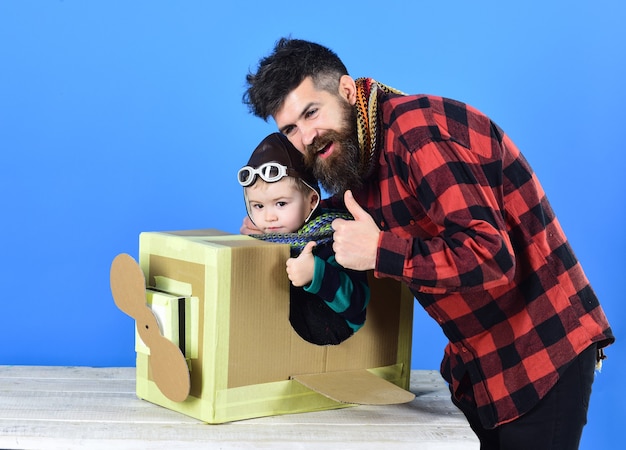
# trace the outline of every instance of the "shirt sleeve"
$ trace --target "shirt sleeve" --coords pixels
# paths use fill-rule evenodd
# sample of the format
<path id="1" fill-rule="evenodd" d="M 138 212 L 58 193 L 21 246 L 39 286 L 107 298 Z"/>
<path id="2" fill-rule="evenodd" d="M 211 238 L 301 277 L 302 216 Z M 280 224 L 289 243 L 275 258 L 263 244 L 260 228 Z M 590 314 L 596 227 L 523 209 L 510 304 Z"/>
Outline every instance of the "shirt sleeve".
<path id="1" fill-rule="evenodd" d="M 365 318 L 365 310 L 370 298 L 370 292 L 367 280 L 367 272 L 347 270 L 337 263 L 333 255 L 326 260 L 315 255 L 315 267 L 313 279 L 308 286 L 304 286 L 304 290 L 318 296 L 327 303 L 330 308 L 352 324 L 357 325 L 363 325 Z"/>
<path id="2" fill-rule="evenodd" d="M 415 149 L 395 148 L 394 158 L 388 158 L 389 169 L 395 173 L 394 183 L 401 183 L 407 193 L 391 200 L 383 210 L 407 226 L 394 231 L 385 230 L 380 234 L 375 275 L 395 278 L 406 283 L 415 291 L 436 294 L 467 290 L 482 290 L 510 283 L 514 275 L 514 253 L 506 228 L 502 197 L 502 171 L 500 159 L 487 157 L 452 140 L 432 140 Z M 397 202 L 401 202 L 406 206 L 400 214 Z M 383 180 L 382 189 L 390 192 L 385 186 L 391 184 Z M 410 219 L 397 216 L 409 215 Z"/>

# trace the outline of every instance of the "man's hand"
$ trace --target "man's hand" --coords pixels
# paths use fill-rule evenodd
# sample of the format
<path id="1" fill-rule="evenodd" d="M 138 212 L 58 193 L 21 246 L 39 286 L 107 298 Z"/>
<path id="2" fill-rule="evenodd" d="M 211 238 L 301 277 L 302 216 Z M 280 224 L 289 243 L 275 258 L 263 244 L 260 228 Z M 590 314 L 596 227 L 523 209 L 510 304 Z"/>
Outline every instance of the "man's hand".
<path id="1" fill-rule="evenodd" d="M 332 223 L 332 227 L 334 231 L 333 245 L 336 261 L 345 268 L 363 271 L 375 268 L 378 243 L 380 230 L 370 215 L 363 209 L 359 205 L 354 198 L 351 191 L 347 190 L 344 196 L 344 202 L 347 209 L 355 219 L 353 220 L 335 219 Z"/>
<path id="2" fill-rule="evenodd" d="M 247 216 L 243 219 L 242 225 L 240 229 L 240 233 L 245 235 L 256 234 L 262 234 L 262 231 L 255 226 L 251 219 Z"/>
<path id="3" fill-rule="evenodd" d="M 315 240 L 307 243 L 302 251 L 297 258 L 289 258 L 286 263 L 286 268 L 288 277 L 292 284 L 297 287 L 305 286 L 311 282 L 313 278 L 314 268 L 314 257 L 312 250 L 316 244 Z"/>

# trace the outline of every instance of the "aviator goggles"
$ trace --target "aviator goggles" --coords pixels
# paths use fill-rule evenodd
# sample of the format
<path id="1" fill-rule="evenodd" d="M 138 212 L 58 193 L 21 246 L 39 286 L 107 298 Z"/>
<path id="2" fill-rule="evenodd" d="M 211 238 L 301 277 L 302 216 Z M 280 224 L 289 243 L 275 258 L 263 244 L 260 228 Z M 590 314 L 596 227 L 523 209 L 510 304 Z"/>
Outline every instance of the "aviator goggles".
<path id="1" fill-rule="evenodd" d="M 238 171 L 238 180 L 240 185 L 244 187 L 248 186 L 254 183 L 257 175 L 261 177 L 262 180 L 269 183 L 275 182 L 288 175 L 288 168 L 285 166 L 276 162 L 269 162 L 263 164 L 256 169 L 250 166 L 245 166 Z"/>

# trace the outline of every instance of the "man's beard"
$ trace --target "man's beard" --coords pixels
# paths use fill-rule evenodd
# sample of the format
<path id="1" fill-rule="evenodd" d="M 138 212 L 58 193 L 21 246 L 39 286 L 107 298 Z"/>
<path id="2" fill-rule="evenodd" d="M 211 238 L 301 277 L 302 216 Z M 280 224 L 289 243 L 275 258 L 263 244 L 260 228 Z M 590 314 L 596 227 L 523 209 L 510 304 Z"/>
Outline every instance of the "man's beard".
<path id="1" fill-rule="evenodd" d="M 343 108 L 344 121 L 337 131 L 331 130 L 316 138 L 307 148 L 304 156 L 306 165 L 311 167 L 315 176 L 325 191 L 331 195 L 342 194 L 347 190 L 357 190 L 363 186 L 362 176 L 359 172 L 361 153 L 358 142 L 356 125 L 357 121 L 355 108 L 345 101 Z M 332 141 L 335 146 L 333 153 L 326 158 L 317 157 L 317 150 L 329 144 Z"/>

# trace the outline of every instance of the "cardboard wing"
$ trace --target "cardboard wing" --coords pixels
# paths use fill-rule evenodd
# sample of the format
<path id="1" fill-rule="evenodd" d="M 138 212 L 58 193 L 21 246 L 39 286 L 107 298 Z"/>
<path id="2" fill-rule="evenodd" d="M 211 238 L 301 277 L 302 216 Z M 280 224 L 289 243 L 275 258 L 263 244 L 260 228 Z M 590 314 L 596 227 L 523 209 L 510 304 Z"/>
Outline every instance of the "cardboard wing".
<path id="1" fill-rule="evenodd" d="M 139 263 L 148 288 L 144 293 L 144 302 L 155 315 L 163 340 L 154 338 L 148 343 L 140 330 L 142 324 L 137 320 L 137 395 L 146 400 L 210 423 L 219 423 L 261 416 L 337 408 L 358 404 L 383 404 L 407 402 L 414 397 L 407 389 L 409 385 L 413 297 L 406 287 L 395 281 L 370 278 L 371 299 L 364 327 L 347 340 L 336 346 L 317 346 L 303 340 L 291 327 L 289 320 L 289 282 L 284 268 L 289 252 L 289 245 L 264 242 L 247 236 L 227 234 L 218 230 L 207 229 L 167 232 L 145 232 L 140 235 Z M 157 347 L 169 345 L 169 359 L 178 351 L 177 366 L 158 361 L 166 359 Z M 173 380 L 189 378 L 188 393 L 185 380 L 176 388 L 167 385 Z M 182 368 L 181 360 L 185 362 L 186 374 Z"/>
<path id="2" fill-rule="evenodd" d="M 381 405 L 406 403 L 412 401 L 416 396 L 412 393 L 399 387 L 364 369 L 345 371 L 346 372 L 330 372 L 295 376 L 292 378 L 307 387 L 331 399 L 341 403 L 356 404 Z"/>

